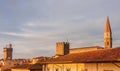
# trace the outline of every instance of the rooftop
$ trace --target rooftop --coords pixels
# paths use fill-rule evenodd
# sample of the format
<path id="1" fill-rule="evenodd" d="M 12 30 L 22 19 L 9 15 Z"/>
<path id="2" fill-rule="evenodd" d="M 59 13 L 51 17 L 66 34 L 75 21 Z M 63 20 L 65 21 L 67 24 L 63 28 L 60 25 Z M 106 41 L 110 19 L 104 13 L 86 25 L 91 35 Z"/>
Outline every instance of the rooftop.
<path id="1" fill-rule="evenodd" d="M 80 63 L 95 62 L 106 62 L 119 61 L 120 63 L 120 47 L 115 47 L 117 48 L 104 49 L 91 51 L 78 53 L 70 54 L 58 57 L 59 58 L 54 58 L 49 60 L 46 62 L 44 63 Z"/>
<path id="2" fill-rule="evenodd" d="M 72 50 L 81 49 L 85 49 L 92 48 L 103 49 L 103 47 L 97 46 L 87 46 L 89 47 L 85 47 L 73 48 L 69 49 Z"/>

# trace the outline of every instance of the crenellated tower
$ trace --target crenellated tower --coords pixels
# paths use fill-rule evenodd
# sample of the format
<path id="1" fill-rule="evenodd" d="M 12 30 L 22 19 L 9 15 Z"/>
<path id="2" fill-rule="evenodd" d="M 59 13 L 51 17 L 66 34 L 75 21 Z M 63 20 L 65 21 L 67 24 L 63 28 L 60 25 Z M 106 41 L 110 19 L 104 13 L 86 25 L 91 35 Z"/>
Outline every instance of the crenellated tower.
<path id="1" fill-rule="evenodd" d="M 8 44 L 8 46 L 3 48 L 4 56 L 4 60 L 12 60 L 12 53 L 13 51 L 12 44 Z"/>
<path id="2" fill-rule="evenodd" d="M 56 45 L 56 55 L 64 55 L 69 54 L 69 46 L 70 48 L 69 42 L 57 42 Z"/>
<path id="3" fill-rule="evenodd" d="M 112 33 L 110 23 L 108 16 L 107 15 L 106 22 L 106 23 L 104 31 L 104 47 L 107 48 L 112 48 Z"/>

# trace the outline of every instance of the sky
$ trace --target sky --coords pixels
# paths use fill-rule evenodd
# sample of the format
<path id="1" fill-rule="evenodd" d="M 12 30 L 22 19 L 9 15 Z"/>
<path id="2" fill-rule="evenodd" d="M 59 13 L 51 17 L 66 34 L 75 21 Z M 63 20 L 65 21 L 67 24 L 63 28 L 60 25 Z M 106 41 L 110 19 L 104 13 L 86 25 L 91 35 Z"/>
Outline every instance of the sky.
<path id="1" fill-rule="evenodd" d="M 55 55 L 56 47 L 56 42 L 64 42 L 69 41 L 70 43 L 70 48 L 84 47 L 87 46 L 103 46 L 103 38 L 104 28 L 106 20 L 106 16 L 109 16 L 109 18 L 112 30 L 113 42 L 113 47 L 119 47 L 120 45 L 120 27 L 119 29 L 120 23 L 120 0 L 0 0 L 0 57 L 3 58 L 3 47 L 5 47 L 10 43 L 12 44 L 13 48 L 13 58 L 30 58 L 42 56 L 53 56 Z"/>

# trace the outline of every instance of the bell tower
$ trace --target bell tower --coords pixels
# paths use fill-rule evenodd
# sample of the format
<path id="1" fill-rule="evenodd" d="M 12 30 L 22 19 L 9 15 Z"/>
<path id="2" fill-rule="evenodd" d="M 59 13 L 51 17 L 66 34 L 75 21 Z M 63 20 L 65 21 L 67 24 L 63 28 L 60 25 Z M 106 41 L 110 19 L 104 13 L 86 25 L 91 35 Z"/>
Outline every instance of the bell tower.
<path id="1" fill-rule="evenodd" d="M 106 23 L 104 31 L 104 47 L 107 48 L 112 48 L 112 33 L 110 23 L 108 16 L 107 15 L 106 22 Z"/>

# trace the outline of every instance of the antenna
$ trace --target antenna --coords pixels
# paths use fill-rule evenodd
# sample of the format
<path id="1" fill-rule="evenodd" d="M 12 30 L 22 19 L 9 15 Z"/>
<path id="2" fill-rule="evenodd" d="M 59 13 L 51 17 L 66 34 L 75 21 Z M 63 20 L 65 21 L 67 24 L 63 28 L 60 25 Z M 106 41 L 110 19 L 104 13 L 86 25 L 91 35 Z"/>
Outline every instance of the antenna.
<path id="1" fill-rule="evenodd" d="M 69 43 L 69 33 L 66 33 L 66 42 Z"/>
<path id="2" fill-rule="evenodd" d="M 68 43 L 68 39 L 67 37 L 67 41 Z"/>
<path id="3" fill-rule="evenodd" d="M 68 36 L 67 34 L 66 41 L 69 42 Z"/>

